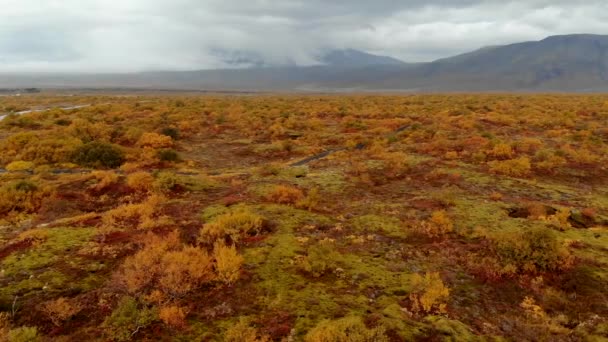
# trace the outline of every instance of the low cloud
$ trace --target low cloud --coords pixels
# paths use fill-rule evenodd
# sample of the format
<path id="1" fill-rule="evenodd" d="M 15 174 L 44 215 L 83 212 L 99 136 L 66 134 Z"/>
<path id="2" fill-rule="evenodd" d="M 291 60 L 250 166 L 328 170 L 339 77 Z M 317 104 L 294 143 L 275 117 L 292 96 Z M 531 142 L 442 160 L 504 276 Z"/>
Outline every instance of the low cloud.
<path id="1" fill-rule="evenodd" d="M 281 1 L 259 0 L 144 0 L 72 0 L 50 1 L 26 0 L 0 0 L 0 72 L 43 71 L 116 72 L 150 70 L 184 70 L 228 67 L 226 53 L 237 52 L 252 55 L 270 64 L 313 64 L 320 50 L 338 48 L 353 48 L 379 54 L 389 55 L 410 62 L 428 61 L 472 50 L 483 46 L 505 44 L 528 40 L 538 40 L 550 35 L 576 33 L 608 33 L 608 2 L 594 0 L 582 2 L 562 1 L 441 1 L 337 0 L 333 1 L 309 0 L 285 0 Z"/>

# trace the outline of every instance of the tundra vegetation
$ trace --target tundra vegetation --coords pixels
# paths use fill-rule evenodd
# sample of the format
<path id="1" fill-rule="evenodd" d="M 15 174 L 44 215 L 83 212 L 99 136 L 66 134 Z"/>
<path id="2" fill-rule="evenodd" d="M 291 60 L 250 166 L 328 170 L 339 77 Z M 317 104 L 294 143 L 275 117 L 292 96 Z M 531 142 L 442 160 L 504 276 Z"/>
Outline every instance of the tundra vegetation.
<path id="1" fill-rule="evenodd" d="M 608 95 L 341 95 L 69 96 L 39 94 L 1 98 L 0 152 L 0 341 L 118 341 L 141 340 L 215 341 L 504 341 L 602 341 L 608 339 Z M 19 115 L 9 113 L 30 109 L 91 104 L 72 110 L 50 109 Z"/>

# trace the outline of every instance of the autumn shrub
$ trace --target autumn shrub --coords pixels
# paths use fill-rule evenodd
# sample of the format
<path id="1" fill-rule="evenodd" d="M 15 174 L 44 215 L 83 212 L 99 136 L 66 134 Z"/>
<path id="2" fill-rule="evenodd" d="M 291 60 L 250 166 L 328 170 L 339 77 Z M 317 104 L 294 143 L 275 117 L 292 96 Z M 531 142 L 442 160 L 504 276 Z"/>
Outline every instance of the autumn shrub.
<path id="1" fill-rule="evenodd" d="M 528 157 L 521 157 L 516 159 L 503 160 L 499 161 L 492 161 L 488 163 L 491 172 L 510 176 L 514 176 L 518 177 L 525 176 L 529 174 L 531 170 L 531 165 L 530 161 Z"/>
<path id="2" fill-rule="evenodd" d="M 305 197 L 301 199 L 296 202 L 296 207 L 299 208 L 305 209 L 310 211 L 314 210 L 318 207 L 319 203 L 321 200 L 320 192 L 318 187 L 315 187 L 310 190 L 307 193 Z"/>
<path id="3" fill-rule="evenodd" d="M 535 227 L 535 228 L 511 230 L 498 232 L 490 237 L 497 256 L 503 268 L 511 269 L 513 272 L 532 273 L 547 271 L 562 271 L 571 267 L 573 263 L 573 257 L 567 249 L 559 241 L 554 231 L 543 227 Z"/>
<path id="4" fill-rule="evenodd" d="M 0 342 L 6 342 L 8 338 L 8 332 L 9 334 L 11 324 L 10 323 L 10 317 L 9 313 L 5 312 L 0 312 Z"/>
<path id="5" fill-rule="evenodd" d="M 172 172 L 167 171 L 163 171 L 156 174 L 154 183 L 153 185 L 155 190 L 167 193 L 175 190 L 179 187 L 183 186 L 183 181 L 181 177 Z"/>
<path id="6" fill-rule="evenodd" d="M 291 186 L 281 185 L 277 185 L 266 195 L 266 199 L 272 202 L 282 204 L 287 204 L 292 205 L 296 203 L 304 198 L 304 193 L 299 189 Z"/>
<path id="7" fill-rule="evenodd" d="M 214 244 L 213 257 L 215 260 L 215 270 L 219 280 L 227 284 L 232 284 L 239 278 L 241 265 L 242 265 L 244 260 L 242 256 L 238 254 L 235 246 L 226 246 L 224 242 L 220 240 Z"/>
<path id="8" fill-rule="evenodd" d="M 181 296 L 201 286 L 201 285 L 214 279 L 215 275 L 213 272 L 213 261 L 211 256 L 204 249 L 191 246 L 185 246 L 182 250 L 166 252 L 160 259 L 160 266 L 158 284 L 161 290 L 173 296 Z"/>
<path id="9" fill-rule="evenodd" d="M 173 139 L 169 136 L 151 132 L 147 132 L 142 134 L 137 143 L 138 147 L 148 147 L 156 149 L 165 148 L 169 148 L 173 147 Z"/>
<path id="10" fill-rule="evenodd" d="M 499 143 L 494 146 L 491 150 L 487 152 L 487 155 L 492 157 L 496 159 L 502 160 L 509 159 L 513 158 L 515 154 L 511 146 L 511 145 L 504 143 Z"/>
<path id="11" fill-rule="evenodd" d="M 268 342 L 271 340 L 269 336 L 261 333 L 257 329 L 253 327 L 249 324 L 248 320 L 241 318 L 238 323 L 234 324 L 225 331 L 223 342 Z"/>
<path id="12" fill-rule="evenodd" d="M 16 214 L 23 213 L 27 214 L 36 213 L 41 207 L 43 200 L 51 196 L 54 190 L 47 186 L 41 186 L 31 181 L 23 180 L 21 181 L 13 181 L 0 186 L 0 217 L 11 214 Z"/>
<path id="13" fill-rule="evenodd" d="M 26 161 L 15 161 L 8 164 L 5 168 L 7 169 L 6 170 L 15 172 L 16 171 L 27 171 L 31 170 L 35 167 L 35 163 Z"/>
<path id="14" fill-rule="evenodd" d="M 158 310 L 155 308 L 151 308 L 139 304 L 135 298 L 126 296 L 122 298 L 110 316 L 106 318 L 102 325 L 102 327 L 109 338 L 118 341 L 131 341 L 138 332 L 158 320 Z"/>
<path id="15" fill-rule="evenodd" d="M 95 171 L 90 175 L 98 182 L 91 187 L 96 191 L 102 191 L 113 185 L 117 184 L 120 178 L 119 175 L 112 171 L 101 171 L 97 170 L 99 171 Z"/>
<path id="16" fill-rule="evenodd" d="M 144 238 L 143 243 L 145 244 L 143 248 L 135 254 L 126 258 L 119 270 L 115 275 L 115 279 L 118 284 L 129 292 L 135 293 L 148 286 L 155 280 L 160 268 L 160 260 L 163 254 L 170 250 L 177 250 L 182 246 L 178 232 L 174 231 L 166 236 L 160 236 L 150 233 Z"/>
<path id="17" fill-rule="evenodd" d="M 79 146 L 73 153 L 71 158 L 73 162 L 84 167 L 99 168 L 118 168 L 124 161 L 124 154 L 121 149 L 112 144 L 95 141 Z"/>
<path id="18" fill-rule="evenodd" d="M 546 149 L 544 149 L 537 152 L 534 157 L 534 167 L 540 170 L 551 174 L 556 173 L 557 170 L 567 164 L 567 160 L 563 157 L 557 154 L 553 151 Z"/>
<path id="19" fill-rule="evenodd" d="M 170 305 L 168 306 L 162 306 L 159 310 L 159 317 L 161 321 L 170 326 L 175 328 L 182 329 L 186 327 L 187 323 L 186 321 L 187 311 L 184 307 L 182 307 L 175 305 Z"/>
<path id="20" fill-rule="evenodd" d="M 79 139 L 71 138 L 59 138 L 50 136 L 52 137 L 42 137 L 36 140 L 32 143 L 23 148 L 17 156 L 22 160 L 31 161 L 39 165 L 63 163 L 70 161 L 73 155 L 74 151 L 83 146 Z"/>
<path id="21" fill-rule="evenodd" d="M 214 218 L 209 222 L 204 224 L 200 232 L 200 240 L 204 243 L 213 243 L 219 239 L 228 240 L 234 243 L 238 243 L 243 236 L 250 235 L 256 235 L 262 232 L 264 224 L 263 218 L 247 209 L 239 209 L 220 215 Z"/>
<path id="22" fill-rule="evenodd" d="M 127 203 L 105 212 L 102 216 L 102 221 L 105 227 L 122 228 L 149 229 L 167 223 L 169 219 L 165 216 L 162 216 L 159 212 L 160 205 L 166 200 L 162 195 L 154 194 L 147 197 L 142 203 Z"/>
<path id="23" fill-rule="evenodd" d="M 152 191 L 155 179 L 150 173 L 143 171 L 139 171 L 141 172 L 136 172 L 128 175 L 126 181 L 127 186 L 135 191 L 140 193 L 144 193 Z"/>
<path id="24" fill-rule="evenodd" d="M 441 237 L 453 231 L 454 227 L 453 223 L 446 211 L 442 210 L 438 211 L 434 211 L 431 216 L 430 219 L 420 224 L 420 229 L 422 233 L 432 238 L 436 238 Z"/>
<path id="25" fill-rule="evenodd" d="M 319 323 L 306 334 L 304 338 L 304 342 L 388 342 L 389 339 L 385 332 L 385 328 L 381 326 L 372 328 L 368 328 L 360 317 L 352 316 L 334 320 L 325 320 Z"/>
<path id="26" fill-rule="evenodd" d="M 24 326 L 9 330 L 7 336 L 7 342 L 37 342 L 43 339 L 39 336 L 38 329 L 35 327 Z"/>
<path id="27" fill-rule="evenodd" d="M 410 170 L 412 165 L 410 159 L 408 155 L 402 152 L 385 152 L 375 155 L 375 157 L 380 158 L 384 163 L 382 171 L 388 179 L 398 179 L 404 177 Z"/>
<path id="28" fill-rule="evenodd" d="M 126 259 L 115 276 L 116 282 L 130 293 L 135 294 L 155 290 L 159 290 L 170 297 L 180 297 L 203 285 L 216 279 L 214 268 L 213 257 L 204 249 L 192 246 L 185 246 L 179 242 L 178 232 L 174 232 L 165 238 L 159 237 L 151 237 L 147 245 L 135 254 Z"/>
<path id="29" fill-rule="evenodd" d="M 328 273 L 333 271 L 338 267 L 341 256 L 335 249 L 335 245 L 328 241 L 322 241 L 317 244 L 310 246 L 307 251 L 307 255 L 298 260 L 298 266 L 304 271 L 315 277 L 320 277 Z"/>
<path id="30" fill-rule="evenodd" d="M 447 302 L 449 298 L 449 288 L 445 286 L 439 274 L 435 272 L 426 272 L 424 276 L 418 274 L 414 274 L 411 283 L 412 291 L 409 296 L 411 303 L 411 312 L 428 314 L 437 313 L 445 313 Z"/>
<path id="31" fill-rule="evenodd" d="M 66 132 L 70 135 L 80 140 L 85 143 L 96 141 L 103 141 L 107 142 L 110 140 L 112 128 L 107 124 L 102 122 L 98 122 L 94 123 L 83 119 L 77 118 L 72 121 L 70 125 L 66 128 Z"/>
<path id="32" fill-rule="evenodd" d="M 77 314 L 81 311 L 81 307 L 79 303 L 74 300 L 72 300 L 62 297 L 61 297 L 54 300 L 48 301 L 42 304 L 41 311 L 51 320 L 53 324 L 57 326 L 61 326 L 65 321 L 71 318 Z"/>

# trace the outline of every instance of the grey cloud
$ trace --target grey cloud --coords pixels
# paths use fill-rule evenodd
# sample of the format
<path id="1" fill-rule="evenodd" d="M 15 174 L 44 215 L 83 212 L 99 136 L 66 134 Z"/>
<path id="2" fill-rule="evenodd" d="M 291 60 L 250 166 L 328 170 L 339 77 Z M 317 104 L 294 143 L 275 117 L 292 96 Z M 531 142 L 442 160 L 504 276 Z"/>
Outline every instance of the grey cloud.
<path id="1" fill-rule="evenodd" d="M 280 1 L 260 0 L 73 0 L 51 1 L 27 0 L 0 0 L 0 71 L 132 71 L 156 69 L 192 69 L 228 67 L 219 51 L 249 54 L 270 63 L 294 63 L 305 65 L 316 63 L 315 56 L 324 48 L 352 48 L 388 55 L 412 62 L 433 60 L 485 46 L 541 39 L 549 35 L 573 33 L 608 33 L 608 2 L 594 0 L 579 2 L 556 0 L 507 1 L 487 0 L 428 1 L 360 0 L 284 0 Z"/>

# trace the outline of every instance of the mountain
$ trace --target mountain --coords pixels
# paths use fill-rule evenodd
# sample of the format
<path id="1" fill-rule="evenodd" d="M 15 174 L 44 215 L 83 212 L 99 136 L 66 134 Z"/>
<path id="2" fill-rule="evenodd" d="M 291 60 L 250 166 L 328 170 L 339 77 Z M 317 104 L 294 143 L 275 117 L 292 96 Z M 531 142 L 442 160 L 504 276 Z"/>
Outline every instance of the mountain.
<path id="1" fill-rule="evenodd" d="M 573 35 L 552 36 L 542 40 L 497 46 L 486 47 L 467 53 L 426 63 L 409 64 L 390 57 L 373 55 L 365 52 L 350 49 L 340 50 L 329 50 L 319 54 L 317 66 L 297 66 L 293 63 L 271 64 L 255 54 L 240 53 L 226 54 L 240 69 L 151 72 L 128 74 L 69 75 L 61 74 L 0 75 L 0 88 L 23 88 L 27 87 L 50 88 L 64 87 L 73 88 L 135 88 L 154 89 L 308 91 L 416 91 L 421 92 L 450 91 L 537 91 L 608 92 L 608 35 L 577 34 Z"/>
<path id="2" fill-rule="evenodd" d="M 323 65 L 346 67 L 357 67 L 375 65 L 401 65 L 406 64 L 402 61 L 391 57 L 371 54 L 357 50 L 351 49 L 342 49 L 340 50 L 330 50 L 321 55 L 318 59 Z"/>
<path id="3" fill-rule="evenodd" d="M 551 36 L 540 41 L 526 42 L 500 46 L 487 47 L 468 53 L 427 63 L 416 68 L 396 73 L 391 77 L 376 83 L 373 87 L 406 88 L 419 88 L 427 90 L 493 90 L 582 91 L 608 91 L 608 36 L 602 35 L 576 34 L 578 35 Z"/>

